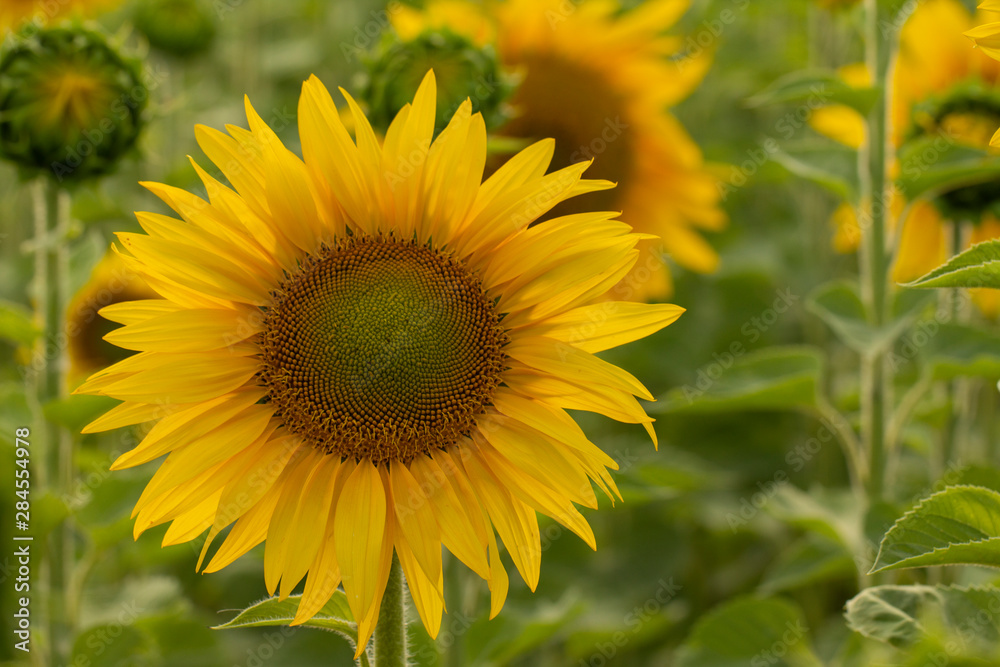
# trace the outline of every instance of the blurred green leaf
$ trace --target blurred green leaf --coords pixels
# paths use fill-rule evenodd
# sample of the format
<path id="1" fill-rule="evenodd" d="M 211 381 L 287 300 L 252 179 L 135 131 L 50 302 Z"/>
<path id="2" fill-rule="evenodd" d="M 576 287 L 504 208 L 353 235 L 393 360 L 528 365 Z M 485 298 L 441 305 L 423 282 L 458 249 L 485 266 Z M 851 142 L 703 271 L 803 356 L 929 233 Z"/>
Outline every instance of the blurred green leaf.
<path id="1" fill-rule="evenodd" d="M 817 534 L 808 534 L 782 553 L 768 570 L 759 588 L 762 594 L 771 594 L 857 574 L 854 561 L 842 542 Z"/>
<path id="2" fill-rule="evenodd" d="M 104 396 L 70 395 L 70 396 L 50 401 L 43 406 L 44 413 L 47 419 L 58 425 L 66 428 L 73 433 L 79 433 L 84 426 L 120 403 L 117 399 Z"/>
<path id="3" fill-rule="evenodd" d="M 822 664 L 809 647 L 809 629 L 799 608 L 790 602 L 781 599 L 741 598 L 723 604 L 700 619 L 679 651 L 676 663 L 677 667 L 745 667 L 749 665 L 783 665 L 789 667 L 818 666 Z"/>
<path id="4" fill-rule="evenodd" d="M 874 327 L 869 324 L 865 307 L 856 284 L 844 281 L 833 281 L 820 286 L 807 298 L 806 307 L 826 323 L 844 343 L 859 353 L 873 354 L 888 347 L 911 325 L 928 302 L 929 298 L 913 298 L 920 293 L 902 291 L 895 297 L 893 304 L 893 320 L 880 327 Z"/>
<path id="5" fill-rule="evenodd" d="M 872 572 L 894 569 L 934 565 L 976 564 L 1000 567 L 1000 493 L 988 488 L 973 486 L 952 486 L 930 496 L 900 518 L 886 534 L 882 541 Z"/>
<path id="6" fill-rule="evenodd" d="M 849 85 L 834 71 L 812 69 L 792 72 L 777 79 L 762 91 L 747 100 L 748 106 L 754 107 L 793 102 L 807 102 L 810 109 L 830 104 L 841 104 L 846 105 L 862 114 L 867 114 L 877 100 L 879 90 L 872 88 L 856 88 Z"/>
<path id="7" fill-rule="evenodd" d="M 540 603 L 532 607 L 532 611 L 519 613 L 513 610 L 492 620 L 482 617 L 470 626 L 464 644 L 468 653 L 461 664 L 476 665 L 499 665 L 510 664 L 513 660 L 530 652 L 565 629 L 572 620 L 583 613 L 584 606 L 574 593 L 564 595 L 558 602 L 548 604 Z"/>
<path id="8" fill-rule="evenodd" d="M 83 632 L 75 638 L 70 665 L 91 665 L 103 667 L 154 667 L 160 664 L 156 643 L 153 637 L 133 624 L 134 618 L 125 623 L 117 621 L 107 625 L 92 627 Z"/>
<path id="9" fill-rule="evenodd" d="M 983 377 L 994 380 L 1000 379 L 1000 336 L 990 331 L 963 325 L 930 323 L 936 330 L 930 328 L 925 332 L 930 339 L 928 361 L 934 380 L 945 380 L 965 376 Z"/>
<path id="10" fill-rule="evenodd" d="M 849 627 L 864 636 L 886 642 L 901 648 L 910 646 L 930 633 L 961 634 L 964 640 L 980 641 L 995 647 L 1000 641 L 1000 619 L 995 612 L 1000 604 L 1000 590 L 993 587 L 928 586 L 922 585 L 897 586 L 888 585 L 867 588 L 848 602 L 844 611 Z"/>
<path id="11" fill-rule="evenodd" d="M 8 301 L 0 300 L 0 338 L 14 344 L 27 347 L 33 345 L 35 341 L 41 335 L 41 331 L 34 323 L 31 310 L 21 304 Z"/>
<path id="12" fill-rule="evenodd" d="M 844 544 L 850 553 L 858 553 L 862 532 L 862 508 L 854 494 L 847 490 L 814 488 L 809 494 L 790 484 L 781 484 L 765 507 L 771 515 L 789 525 Z"/>
<path id="13" fill-rule="evenodd" d="M 788 143 L 773 155 L 774 160 L 792 174 L 799 177 L 816 183 L 845 201 L 856 202 L 859 188 L 857 173 L 857 154 L 855 150 L 831 140 L 817 138 L 792 144 Z"/>
<path id="14" fill-rule="evenodd" d="M 648 410 L 652 413 L 694 412 L 710 412 L 746 410 L 784 410 L 813 407 L 817 404 L 819 379 L 822 371 L 824 357 L 820 351 L 806 346 L 778 346 L 736 357 L 732 355 L 700 369 L 696 383 L 673 389 Z"/>
<path id="15" fill-rule="evenodd" d="M 951 141 L 942 136 L 924 136 L 909 141 L 898 153 L 900 168 L 897 181 L 904 196 L 911 201 L 921 197 L 931 197 L 964 186 L 1000 179 L 1000 160 L 983 150 Z"/>
<path id="16" fill-rule="evenodd" d="M 905 286 L 923 288 L 938 288 L 957 287 L 976 288 L 981 287 L 1000 288 L 1000 240 L 990 240 L 975 245 L 963 252 L 951 258 L 948 262 L 918 279 L 907 284 Z"/>

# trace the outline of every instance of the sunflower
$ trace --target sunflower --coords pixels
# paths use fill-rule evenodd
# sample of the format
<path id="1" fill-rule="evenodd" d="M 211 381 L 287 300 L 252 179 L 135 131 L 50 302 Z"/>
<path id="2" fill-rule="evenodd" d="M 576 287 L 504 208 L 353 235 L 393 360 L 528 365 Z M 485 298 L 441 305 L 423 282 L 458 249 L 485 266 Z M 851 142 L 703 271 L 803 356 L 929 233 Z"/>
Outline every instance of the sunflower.
<path id="1" fill-rule="evenodd" d="M 496 131 L 499 135 L 528 141 L 552 136 L 556 138 L 555 166 L 562 167 L 594 158 L 593 175 L 622 184 L 615 191 L 603 191 L 560 206 L 554 214 L 569 214 L 595 208 L 623 211 L 639 231 L 653 233 L 659 238 L 642 241 L 637 266 L 610 295 L 615 298 L 659 298 L 671 293 L 670 273 L 661 258 L 663 250 L 680 265 L 701 273 L 715 270 L 719 257 L 698 230 L 719 230 L 725 225 L 717 179 L 707 171 L 699 148 L 668 109 L 689 95 L 703 78 L 711 59 L 695 40 L 663 35 L 687 9 L 687 1 L 653 0 L 625 12 L 617 1 L 584 0 L 577 5 L 560 0 L 509 0 L 486 6 L 488 14 L 478 18 L 462 3 L 438 0 L 422 11 L 403 9 L 392 19 L 401 39 L 414 39 L 421 30 L 447 28 L 465 34 L 480 44 L 495 39 L 501 62 L 524 77 L 510 101 L 516 117 Z"/>
<path id="2" fill-rule="evenodd" d="M 596 508 L 593 484 L 610 497 L 618 493 L 607 469 L 617 464 L 587 439 L 566 409 L 593 411 L 655 432 L 635 396 L 652 399 L 636 378 L 594 354 L 644 336 L 673 322 L 683 310 L 677 306 L 595 301 L 632 269 L 644 238 L 608 212 L 574 214 L 531 224 L 568 198 L 612 187 L 606 181 L 581 179 L 588 162 L 545 173 L 555 151 L 552 139 L 533 143 L 482 183 L 486 151 L 486 126 L 467 100 L 433 143 L 436 85 L 431 72 L 380 142 L 355 101 L 344 91 L 358 138 L 352 141 L 328 92 L 314 76 L 304 84 L 297 115 L 304 160 L 289 151 L 247 102 L 248 130 L 229 125 L 229 134 L 197 126 L 199 144 L 236 190 L 224 186 L 194 162 L 210 201 L 171 186 L 144 183 L 184 219 L 138 212 L 145 234 L 119 233 L 123 261 L 163 297 L 108 306 L 101 314 L 122 324 L 107 340 L 140 353 L 93 376 L 77 392 L 108 395 L 124 402 L 84 429 L 90 433 L 162 417 L 138 446 L 114 462 L 113 469 L 135 466 L 168 454 L 135 506 L 135 534 L 169 521 L 164 544 L 186 542 L 208 530 L 199 569 L 215 537 L 232 526 L 205 569 L 216 572 L 263 541 L 266 589 L 284 598 L 306 578 L 294 625 L 312 618 L 341 583 L 359 627 L 359 655 L 373 631 L 394 550 L 402 564 L 416 608 L 432 637 L 438 633 L 443 605 L 442 545 L 490 584 L 492 617 L 504 603 L 508 582 L 496 539 L 497 533 L 529 587 L 537 585 L 541 553 L 536 511 L 554 518 L 594 547 L 594 534 L 573 503 Z"/>
<path id="3" fill-rule="evenodd" d="M 892 140 L 898 149 L 914 138 L 945 135 L 962 144 L 985 148 L 994 130 L 1000 125 L 1000 64 L 990 59 L 984 49 L 972 49 L 962 35 L 977 21 L 958 0 L 927 0 L 918 6 L 901 30 L 899 55 L 893 77 L 892 118 Z M 1000 236 L 1000 225 L 996 214 L 1000 207 L 996 182 L 960 188 L 940 196 L 933 202 L 915 202 L 898 234 L 896 259 L 891 277 L 898 282 L 910 282 L 940 265 L 947 257 L 951 224 L 972 223 L 962 243 L 966 246 Z M 864 120 L 847 106 L 831 106 L 815 111 L 809 123 L 819 132 L 856 148 L 864 142 Z M 838 251 L 855 251 L 860 237 L 856 219 L 848 208 L 840 207 L 833 218 L 837 231 L 834 243 Z M 995 317 L 1000 309 L 1000 301 L 992 290 L 972 290 L 973 298 L 985 316 Z M 856 65 L 841 69 L 841 77 L 852 86 L 865 86 L 871 82 L 865 67 Z M 907 203 L 900 194 L 893 193 L 890 224 L 895 226 Z M 985 11 L 977 19 L 989 19 Z"/>
<path id="4" fill-rule="evenodd" d="M 44 27 L 65 16 L 89 16 L 112 4 L 112 0 L 59 0 L 54 2 L 50 0 L 4 0 L 0 5 L 0 40 L 4 37 L 7 32 L 16 30 L 23 24 L 30 22 L 34 23 L 37 27 Z"/>
<path id="5" fill-rule="evenodd" d="M 156 298 L 156 294 L 134 273 L 127 269 L 118 254 L 109 251 L 93 270 L 89 280 L 76 294 L 67 307 L 66 318 L 66 329 L 71 376 L 79 378 L 130 356 L 134 352 L 110 344 L 102 338 L 114 328 L 114 323 L 101 316 L 99 312 L 102 308 L 117 303 Z"/>

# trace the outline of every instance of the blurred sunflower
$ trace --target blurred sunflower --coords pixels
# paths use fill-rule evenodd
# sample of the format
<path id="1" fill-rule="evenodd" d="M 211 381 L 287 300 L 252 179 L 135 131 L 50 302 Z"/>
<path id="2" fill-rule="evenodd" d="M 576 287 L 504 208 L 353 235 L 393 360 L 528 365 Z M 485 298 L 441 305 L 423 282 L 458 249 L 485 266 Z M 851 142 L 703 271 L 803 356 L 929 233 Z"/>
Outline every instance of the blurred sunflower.
<path id="1" fill-rule="evenodd" d="M 109 252 L 93 270 L 89 280 L 75 295 L 67 307 L 66 323 L 71 376 L 78 378 L 103 368 L 132 355 L 133 351 L 117 347 L 104 340 L 104 336 L 112 331 L 115 325 L 98 313 L 103 308 L 117 303 L 156 298 L 156 294 L 133 272 L 128 270 L 117 253 Z"/>
<path id="2" fill-rule="evenodd" d="M 983 49 L 972 49 L 961 35 L 979 20 L 989 19 L 988 12 L 974 18 L 959 0 L 927 0 L 919 5 L 902 28 L 898 58 L 894 74 L 891 115 L 894 145 L 898 148 L 910 141 L 924 137 L 947 136 L 949 140 L 981 148 L 986 147 L 995 129 L 1000 126 L 1000 64 L 990 59 Z M 938 197 L 933 203 L 918 202 L 912 206 L 899 236 L 892 278 L 899 283 L 913 280 L 942 264 L 948 254 L 948 228 L 952 224 L 971 223 L 971 231 L 965 234 L 964 246 L 1000 236 L 997 214 L 1000 209 L 1000 190 L 995 182 L 959 188 Z M 837 105 L 816 110 L 810 122 L 817 131 L 856 148 L 864 142 L 864 120 L 849 107 Z M 856 250 L 860 237 L 856 218 L 847 204 L 833 215 L 837 233 L 834 243 L 838 250 L 849 252 Z M 972 290 L 973 298 L 986 316 L 995 317 L 1000 311 L 1000 297 L 992 290 Z M 840 71 L 845 81 L 856 86 L 868 85 L 869 78 L 864 66 L 854 65 Z M 901 215 L 906 203 L 898 193 L 890 204 L 893 222 Z"/>
<path id="3" fill-rule="evenodd" d="M 89 16 L 116 3 L 116 0 L 60 0 L 56 2 L 49 0 L 3 0 L 0 4 L 0 39 L 8 32 L 16 30 L 23 24 L 33 22 L 39 27 L 44 27 L 65 16 Z"/>
<path id="4" fill-rule="evenodd" d="M 445 28 L 465 34 L 480 44 L 495 40 L 501 62 L 524 78 L 510 100 L 515 116 L 496 131 L 500 136 L 528 140 L 550 137 L 556 138 L 555 166 L 562 167 L 594 158 L 593 175 L 619 183 L 617 190 L 600 192 L 557 207 L 554 215 L 601 209 L 623 211 L 638 230 L 659 236 L 639 243 L 640 257 L 633 272 L 609 295 L 613 298 L 646 299 L 664 297 L 672 291 L 669 271 L 659 256 L 662 249 L 681 266 L 703 273 L 716 269 L 719 257 L 698 230 L 718 231 L 725 225 L 717 179 L 705 168 L 701 152 L 668 108 L 686 98 L 703 79 L 711 59 L 701 46 L 688 50 L 682 37 L 664 35 L 688 8 L 686 0 L 652 0 L 626 12 L 617 1 L 584 0 L 577 5 L 560 0 L 510 0 L 487 5 L 486 14 L 475 14 L 466 3 L 437 0 L 421 11 L 403 8 L 393 19 L 400 39 L 416 39 L 422 31 Z"/>
<path id="5" fill-rule="evenodd" d="M 508 584 L 494 532 L 500 536 L 522 577 L 533 590 L 538 582 L 541 552 L 536 510 L 559 521 L 594 547 L 594 534 L 573 503 L 597 507 L 592 481 L 609 497 L 618 492 L 608 472 L 616 463 L 586 438 L 566 409 L 591 411 L 643 426 L 656 441 L 651 421 L 634 397 L 652 398 L 636 378 L 593 354 L 642 337 L 673 322 L 683 310 L 671 305 L 594 302 L 633 268 L 642 239 L 612 213 L 582 213 L 531 224 L 565 199 L 611 187 L 607 181 L 582 179 L 587 161 L 546 174 L 555 150 L 552 139 L 532 144 L 482 182 L 486 153 L 486 126 L 467 100 L 434 142 L 435 77 L 428 72 L 413 101 L 399 113 L 381 144 L 360 108 L 345 92 L 358 139 L 352 141 L 328 92 L 314 76 L 304 84 L 298 114 L 304 161 L 291 153 L 247 102 L 250 131 L 229 125 L 229 135 L 199 125 L 198 143 L 236 189 L 224 186 L 195 164 L 211 201 L 162 184 L 145 184 L 184 219 L 137 213 L 146 234 L 119 234 L 124 262 L 164 298 L 107 306 L 101 314 L 124 325 L 106 339 L 140 353 L 93 376 L 77 392 L 103 394 L 125 401 L 85 429 L 91 432 L 152 420 L 168 401 L 174 409 L 112 467 L 130 467 L 168 455 L 135 506 L 135 533 L 172 520 L 164 544 L 184 543 L 209 530 L 199 567 L 219 531 L 233 526 L 205 570 L 217 571 L 265 540 L 264 575 L 267 588 L 284 598 L 307 576 L 294 625 L 315 616 L 341 582 L 359 627 L 359 655 L 374 629 L 394 550 L 399 557 L 416 607 L 432 637 L 439 629 L 443 604 L 442 545 L 490 584 L 492 617 L 504 603 Z"/>

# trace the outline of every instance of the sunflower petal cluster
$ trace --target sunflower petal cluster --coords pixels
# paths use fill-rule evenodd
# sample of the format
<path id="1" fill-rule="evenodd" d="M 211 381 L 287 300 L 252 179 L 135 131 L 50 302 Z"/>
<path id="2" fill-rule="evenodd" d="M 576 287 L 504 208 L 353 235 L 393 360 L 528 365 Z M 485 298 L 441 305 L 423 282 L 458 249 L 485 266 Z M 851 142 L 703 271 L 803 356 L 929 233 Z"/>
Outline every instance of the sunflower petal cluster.
<path id="1" fill-rule="evenodd" d="M 595 488 L 614 499 L 613 459 L 590 441 L 567 410 L 584 410 L 643 426 L 656 442 L 651 420 L 637 400 L 653 398 L 636 377 L 596 356 L 599 352 L 641 338 L 675 321 L 681 307 L 600 300 L 634 267 L 646 236 L 635 233 L 612 212 L 586 212 L 536 222 L 565 200 L 612 187 L 607 181 L 582 178 L 589 161 L 549 171 L 555 148 L 553 140 L 535 142 L 484 179 L 486 125 L 467 100 L 434 140 L 436 81 L 430 72 L 380 140 L 356 102 L 343 89 L 356 134 L 350 135 L 329 92 L 315 76 L 304 83 L 297 113 L 303 157 L 291 152 L 248 103 L 248 128 L 195 128 L 200 146 L 230 186 L 193 161 L 208 200 L 169 185 L 144 184 L 180 216 L 137 213 L 145 233 L 119 233 L 121 260 L 160 296 L 107 306 L 101 315 L 121 324 L 106 340 L 138 353 L 92 376 L 77 392 L 111 396 L 123 402 L 84 429 L 91 432 L 153 422 L 141 443 L 113 463 L 117 470 L 165 458 L 135 506 L 135 534 L 169 522 L 163 544 L 178 544 L 208 533 L 199 566 L 214 573 L 264 541 L 265 588 L 285 599 L 305 581 L 294 625 L 306 622 L 342 586 L 359 627 L 359 655 L 374 630 L 393 555 L 399 557 L 416 608 L 431 636 L 438 634 L 443 606 L 442 546 L 490 585 L 492 617 L 504 604 L 509 582 L 500 545 L 532 590 L 539 580 L 541 549 L 537 514 L 548 515 L 594 547 L 595 536 L 577 506 L 597 508 Z"/>

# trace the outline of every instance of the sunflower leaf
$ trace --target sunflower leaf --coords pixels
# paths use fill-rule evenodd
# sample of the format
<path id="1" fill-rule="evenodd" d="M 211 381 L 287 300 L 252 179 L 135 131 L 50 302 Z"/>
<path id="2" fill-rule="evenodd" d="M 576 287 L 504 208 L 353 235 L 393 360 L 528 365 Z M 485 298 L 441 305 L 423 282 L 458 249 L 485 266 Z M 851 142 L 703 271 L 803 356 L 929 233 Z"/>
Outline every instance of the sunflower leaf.
<path id="1" fill-rule="evenodd" d="M 981 149 L 957 143 L 942 136 L 926 136 L 909 141 L 898 153 L 900 168 L 897 182 L 904 196 L 911 201 L 921 197 L 932 197 L 965 186 L 993 181 L 1000 178 L 1000 160 Z"/>
<path id="2" fill-rule="evenodd" d="M 809 630 L 801 610 L 793 603 L 780 599 L 746 597 L 725 603 L 701 618 L 679 651 L 676 663 L 679 667 L 691 667 L 709 665 L 713 667 L 743 667 L 756 664 L 793 667 L 817 667 L 822 664 L 809 647 Z"/>
<path id="3" fill-rule="evenodd" d="M 747 353 L 740 347 L 739 354 L 727 353 L 700 368 L 693 383 L 672 390 L 650 408 L 650 412 L 668 413 L 673 412 L 711 412 L 741 410 L 774 410 L 807 408 L 817 405 L 819 380 L 823 364 L 823 356 L 818 350 L 804 346 L 772 347 Z"/>
<path id="4" fill-rule="evenodd" d="M 885 585 L 865 589 L 846 604 L 845 615 L 849 627 L 862 635 L 902 648 L 909 647 L 931 634 L 959 636 L 965 641 L 983 642 L 983 648 L 996 648 L 1000 643 L 1000 619 L 994 611 L 1000 603 L 1000 589 L 989 586 L 974 587 L 913 585 L 905 586 Z M 974 632 L 969 632 L 970 619 L 983 619 L 976 623 Z"/>
<path id="5" fill-rule="evenodd" d="M 235 618 L 212 629 L 226 629 L 273 626 L 288 626 L 295 617 L 302 595 L 293 595 L 284 600 L 273 597 L 254 604 L 241 611 Z M 346 638 L 351 644 L 352 650 L 357 644 L 357 626 L 353 619 L 344 592 L 339 590 L 334 593 L 329 602 L 312 618 L 301 626 L 310 627 L 334 632 Z"/>
<path id="6" fill-rule="evenodd" d="M 819 138 L 787 145 L 773 154 L 774 160 L 792 174 L 815 183 L 846 201 L 856 202 L 859 189 L 857 170 L 857 153 L 854 149 L 824 138 Z"/>
<path id="7" fill-rule="evenodd" d="M 984 487 L 963 485 L 949 487 L 924 499 L 902 517 L 891 527 L 882 540 L 872 573 L 887 570 L 933 565 L 973 564 L 1000 567 L 1000 493 Z"/>
<path id="8" fill-rule="evenodd" d="M 951 258 L 948 262 L 918 279 L 905 285 L 909 287 L 928 288 L 946 288 L 955 287 L 978 288 L 1000 288 L 1000 240 L 990 240 L 975 245 L 963 252 Z"/>
<path id="9" fill-rule="evenodd" d="M 861 353 L 868 353 L 886 349 L 913 323 L 930 299 L 922 297 L 920 293 L 904 290 L 896 296 L 893 305 L 893 319 L 878 328 L 869 324 L 864 303 L 856 285 L 845 281 L 835 281 L 820 286 L 807 298 L 806 307 L 826 323 L 846 345 Z"/>
<path id="10" fill-rule="evenodd" d="M 763 90 L 747 100 L 748 106 L 754 107 L 793 102 L 804 102 L 810 109 L 831 104 L 843 104 L 863 114 L 867 114 L 878 99 L 878 90 L 874 88 L 856 88 L 849 85 L 835 71 L 814 69 L 793 72 L 777 79 Z"/>

